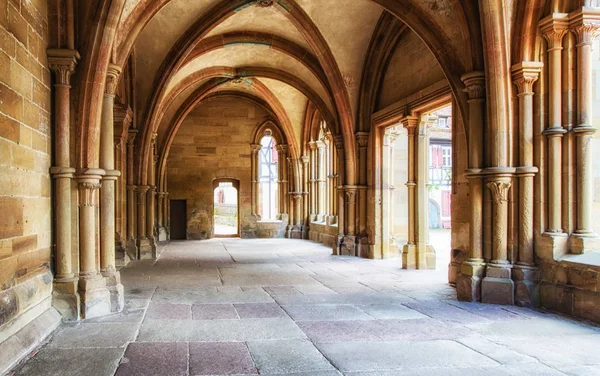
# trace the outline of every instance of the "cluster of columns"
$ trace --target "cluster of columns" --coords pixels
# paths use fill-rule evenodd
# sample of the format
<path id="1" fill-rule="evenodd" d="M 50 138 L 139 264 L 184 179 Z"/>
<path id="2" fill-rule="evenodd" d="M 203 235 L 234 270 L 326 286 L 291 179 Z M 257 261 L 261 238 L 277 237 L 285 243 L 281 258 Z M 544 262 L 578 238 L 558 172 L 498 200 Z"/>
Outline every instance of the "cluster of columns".
<path id="1" fill-rule="evenodd" d="M 591 46 L 600 18 L 590 14 L 583 8 L 571 14 L 553 14 L 540 22 L 540 31 L 547 43 L 547 55 L 539 62 L 525 61 L 512 67 L 512 79 L 518 100 L 518 167 L 483 167 L 487 165 L 500 166 L 507 164 L 491 155 L 484 155 L 482 145 L 488 145 L 491 149 L 503 150 L 502 139 L 484 139 L 482 132 L 486 123 L 489 128 L 487 134 L 497 135 L 500 129 L 493 129 L 499 122 L 485 121 L 485 76 L 483 72 L 473 72 L 463 77 L 469 100 L 469 182 L 471 215 L 470 226 L 469 258 L 463 265 L 457 283 L 457 293 L 460 300 L 507 304 L 532 305 L 539 299 L 537 290 L 539 271 L 536 265 L 536 256 L 541 260 L 556 260 L 566 253 L 581 253 L 593 248 L 598 238 L 592 231 L 591 214 L 593 196 L 592 185 L 590 142 L 595 129 L 592 125 L 592 97 Z M 519 209 L 513 216 L 517 230 L 514 245 L 516 251 L 514 255 L 509 254 L 509 205 L 511 187 Z M 548 106 L 547 124 L 535 111 L 536 95 L 547 94 Z M 565 92 L 576 97 L 577 108 L 571 108 L 569 103 L 562 103 Z M 576 60 L 578 73 L 575 78 L 569 68 Z M 536 121 L 540 122 L 545 129 L 536 128 Z M 545 63 L 548 76 L 542 74 Z M 543 99 L 539 99 L 540 109 L 544 106 Z M 570 119 L 571 114 L 576 114 L 576 119 Z M 534 201 L 534 192 L 539 199 Z"/>
<path id="2" fill-rule="evenodd" d="M 381 199 L 382 203 L 381 222 L 381 257 L 386 258 L 391 254 L 397 253 L 397 247 L 396 240 L 393 234 L 395 230 L 394 211 L 394 193 L 396 188 L 394 184 L 396 149 L 395 151 L 394 143 L 400 134 L 396 126 L 391 126 L 386 128 L 383 133 L 382 146 L 382 162 L 380 166 L 382 174 L 381 177 L 381 184 L 382 194 Z M 414 233 L 409 227 L 409 234 Z M 407 182 L 407 187 L 411 190 L 410 186 Z M 409 216 L 414 215 L 409 212 Z M 409 206 L 409 211 L 412 207 L 413 206 Z M 411 222 L 408 226 L 412 226 Z"/>
<path id="3" fill-rule="evenodd" d="M 57 214 L 56 229 L 57 244 L 56 251 L 56 277 L 53 295 L 53 304 L 66 320 L 75 320 L 94 317 L 122 310 L 124 304 L 123 287 L 120 282 L 120 277 L 115 265 L 115 181 L 120 173 L 114 169 L 114 143 L 113 119 L 114 91 L 120 70 L 114 66 L 109 67 L 101 121 L 100 160 L 100 168 L 82 168 L 77 171 L 70 166 L 70 78 L 79 56 L 76 51 L 68 49 L 48 50 L 49 66 L 55 74 L 55 156 L 56 166 L 50 169 L 56 183 L 56 210 Z M 72 188 L 73 178 L 77 185 L 79 211 L 78 220 L 73 223 L 71 218 Z M 78 239 L 78 252 L 73 252 L 73 245 L 71 239 Z M 79 237 L 74 237 L 72 231 L 75 226 Z M 78 265 L 74 266 L 73 260 L 77 260 Z"/>

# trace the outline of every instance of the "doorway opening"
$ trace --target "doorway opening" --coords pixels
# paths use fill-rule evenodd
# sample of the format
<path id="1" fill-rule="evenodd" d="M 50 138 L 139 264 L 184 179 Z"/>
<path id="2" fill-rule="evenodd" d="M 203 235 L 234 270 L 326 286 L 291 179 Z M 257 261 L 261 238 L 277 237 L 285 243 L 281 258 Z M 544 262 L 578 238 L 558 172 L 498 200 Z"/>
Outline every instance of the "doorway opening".
<path id="1" fill-rule="evenodd" d="M 170 230 L 171 240 L 187 240 L 187 200 L 170 200 Z"/>
<path id="2" fill-rule="evenodd" d="M 213 202 L 214 208 L 213 231 L 215 237 L 235 237 L 239 236 L 239 195 L 238 193 L 239 181 L 232 179 L 218 179 L 213 182 L 214 189 Z"/>

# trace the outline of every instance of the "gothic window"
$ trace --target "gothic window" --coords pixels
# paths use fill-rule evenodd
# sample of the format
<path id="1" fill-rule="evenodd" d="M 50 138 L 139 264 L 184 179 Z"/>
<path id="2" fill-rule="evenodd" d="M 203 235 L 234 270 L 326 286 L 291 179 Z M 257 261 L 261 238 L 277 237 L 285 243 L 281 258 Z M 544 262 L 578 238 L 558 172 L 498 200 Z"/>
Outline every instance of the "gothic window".
<path id="1" fill-rule="evenodd" d="M 276 219 L 278 212 L 278 155 L 275 146 L 275 141 L 268 130 L 260 141 L 261 148 L 259 151 L 259 181 L 260 201 L 261 215 L 263 219 L 271 220 Z"/>

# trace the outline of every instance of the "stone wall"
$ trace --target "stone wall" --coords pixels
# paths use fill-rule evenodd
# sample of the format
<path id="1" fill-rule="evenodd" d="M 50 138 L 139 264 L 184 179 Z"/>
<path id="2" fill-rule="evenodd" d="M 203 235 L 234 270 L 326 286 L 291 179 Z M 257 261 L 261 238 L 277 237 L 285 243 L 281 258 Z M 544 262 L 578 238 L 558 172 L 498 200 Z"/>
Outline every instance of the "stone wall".
<path id="1" fill-rule="evenodd" d="M 330 225 L 323 223 L 311 222 L 310 225 L 309 235 L 309 239 L 313 241 L 319 242 L 325 245 L 333 248 L 336 243 L 338 233 L 338 229 L 337 225 Z"/>
<path id="2" fill-rule="evenodd" d="M 250 145 L 253 141 L 254 131 L 268 114 L 263 108 L 245 100 L 233 98 L 220 98 L 207 101 L 192 111 L 184 121 L 173 142 L 168 162 L 168 176 L 170 200 L 187 200 L 187 239 L 208 239 L 213 237 L 214 203 L 213 180 L 217 178 L 230 178 L 240 180 L 239 194 L 240 235 L 245 238 L 264 237 L 268 232 L 262 227 L 259 231 L 256 219 L 251 212 L 251 164 Z M 277 235 L 282 231 L 275 231 Z"/>
<path id="3" fill-rule="evenodd" d="M 51 164 L 51 136 L 50 113 L 51 104 L 50 79 L 46 56 L 48 32 L 46 0 L 20 1 L 0 0 L 0 373 L 16 361 L 58 324 L 58 315 L 50 308 L 52 287 L 51 260 L 52 241 L 51 226 L 52 219 L 51 200 L 51 182 L 49 171 Z"/>

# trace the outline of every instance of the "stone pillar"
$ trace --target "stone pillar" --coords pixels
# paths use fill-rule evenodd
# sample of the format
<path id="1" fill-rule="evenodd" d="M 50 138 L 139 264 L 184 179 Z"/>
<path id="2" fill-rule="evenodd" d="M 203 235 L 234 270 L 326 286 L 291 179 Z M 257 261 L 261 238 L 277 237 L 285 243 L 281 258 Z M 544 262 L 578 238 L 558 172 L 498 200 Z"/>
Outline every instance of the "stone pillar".
<path id="1" fill-rule="evenodd" d="M 287 157 L 289 148 L 287 144 L 282 144 L 276 146 L 278 154 L 278 175 L 279 184 L 278 188 L 279 196 L 279 211 L 281 215 L 281 219 L 289 222 L 287 203 L 287 187 L 288 183 L 287 174 Z"/>
<path id="2" fill-rule="evenodd" d="M 384 259 L 389 257 L 389 255 L 398 253 L 397 245 L 395 244 L 394 213 L 394 189 L 395 191 L 394 180 L 394 143 L 398 135 L 394 127 L 387 127 L 383 135 L 382 150 L 382 162 L 381 166 L 382 174 L 382 211 L 381 216 L 382 220 L 381 224 L 382 238 L 381 240 L 382 244 L 381 254 Z"/>
<path id="3" fill-rule="evenodd" d="M 481 301 L 481 281 L 485 273 L 485 264 L 483 256 L 483 190 L 482 183 L 483 151 L 483 130 L 485 123 L 485 73 L 475 71 L 460 77 L 465 84 L 465 90 L 469 99 L 469 117 L 468 121 L 469 139 L 469 169 L 466 173 L 469 183 L 470 211 L 469 254 L 468 260 L 457 266 L 453 260 L 451 261 L 449 274 L 453 272 L 452 268 L 460 268 L 460 273 L 457 277 L 456 283 L 457 289 L 457 299 L 464 301 Z"/>
<path id="4" fill-rule="evenodd" d="M 302 237 L 302 200 L 303 196 L 301 192 L 296 192 L 292 194 L 292 198 L 294 203 L 294 208 L 293 213 L 294 217 L 293 220 L 294 230 L 292 230 L 292 238 L 296 238 L 301 239 Z"/>
<path id="5" fill-rule="evenodd" d="M 517 305 L 528 306 L 536 305 L 538 298 L 537 282 L 539 278 L 539 274 L 534 262 L 534 226 L 533 222 L 534 200 L 534 178 L 538 170 L 533 164 L 533 146 L 534 142 L 533 131 L 533 85 L 539 77 L 543 64 L 536 62 L 524 62 L 512 67 L 513 81 L 517 87 L 517 95 L 519 99 L 519 154 L 520 158 L 519 163 L 521 167 L 517 168 L 516 175 L 519 179 L 519 222 L 518 262 L 513 266 L 512 276 L 515 283 L 515 301 Z"/>
<path id="6" fill-rule="evenodd" d="M 358 178 L 357 205 L 356 212 L 358 229 L 356 234 L 360 236 L 357 241 L 358 247 L 357 252 L 357 256 L 365 258 L 369 257 L 369 243 L 367 233 L 367 194 L 368 158 L 368 147 L 370 135 L 368 132 L 358 132 L 355 136 L 358 149 L 358 156 L 359 160 L 358 167 Z"/>
<path id="7" fill-rule="evenodd" d="M 338 213 L 338 233 L 335 246 L 334 245 L 333 254 L 337 255 L 341 255 L 342 244 L 345 232 L 345 190 L 343 184 L 345 180 L 344 167 L 345 169 L 344 162 L 345 159 L 343 135 L 334 135 L 334 140 L 338 154 L 337 159 L 338 163 L 337 168 L 338 179 L 337 177 L 337 198 L 338 203 L 337 207 Z"/>
<path id="8" fill-rule="evenodd" d="M 99 272 L 97 254 L 97 211 L 98 191 L 101 186 L 100 182 L 105 170 L 95 169 L 87 169 L 80 172 L 77 176 L 79 192 L 79 252 L 80 258 L 79 291 L 81 298 L 81 316 L 87 319 L 111 313 L 111 295 L 106 286 L 106 280 Z"/>
<path id="9" fill-rule="evenodd" d="M 416 165 L 416 131 L 418 123 L 418 118 L 413 116 L 407 116 L 401 120 L 401 124 L 407 130 L 408 138 L 407 150 L 408 172 L 407 176 L 408 180 L 406 184 L 408 191 L 408 230 L 407 243 L 404 245 L 402 255 L 402 266 L 404 269 L 415 268 L 417 264 L 416 229 L 416 224 L 417 220 L 416 215 Z M 393 170 L 390 172 L 393 177 Z"/>
<path id="10" fill-rule="evenodd" d="M 166 207 L 165 209 L 166 193 L 164 192 L 157 192 L 157 225 L 158 241 L 160 242 L 169 240 L 167 238 L 166 222 L 167 224 L 166 217 Z"/>
<path id="11" fill-rule="evenodd" d="M 258 154 L 262 147 L 260 144 L 251 144 L 251 169 L 252 179 L 251 181 L 252 185 L 251 194 L 252 212 L 252 216 L 259 217 L 259 211 L 260 213 L 259 204 L 259 191 L 258 193 L 259 185 L 259 154 Z"/>
<path id="12" fill-rule="evenodd" d="M 562 91 L 561 87 L 562 73 L 561 65 L 562 61 L 562 40 L 568 28 L 567 15 L 554 13 L 540 22 L 541 33 L 548 42 L 548 67 L 549 95 L 548 102 L 549 106 L 548 127 L 543 133 L 548 139 L 548 225 L 544 234 L 545 239 L 541 240 L 541 247 L 547 250 L 542 253 L 551 253 L 553 258 L 563 253 L 566 246 L 566 236 L 563 232 L 562 223 L 562 138 L 566 131 L 562 126 Z"/>
<path id="13" fill-rule="evenodd" d="M 133 118 L 133 112 L 128 106 L 115 103 L 113 107 L 114 115 L 114 145 L 115 169 L 120 171 L 121 175 L 116 184 L 116 230 L 115 241 L 116 263 L 117 268 L 124 266 L 131 260 L 131 256 L 135 257 L 135 252 L 130 255 L 127 251 L 127 215 L 128 211 L 127 202 L 127 143 L 128 135 Z"/>
<path id="14" fill-rule="evenodd" d="M 76 50 L 48 50 L 48 61 L 50 68 L 55 74 L 54 92 L 55 100 L 55 133 L 54 137 L 55 149 L 55 166 L 49 170 L 55 181 L 56 225 L 56 274 L 53 285 L 53 295 L 52 304 L 61 314 L 65 320 L 78 320 L 80 316 L 80 297 L 78 291 L 78 282 L 72 267 L 72 240 L 71 201 L 71 184 L 75 170 L 70 165 L 70 78 L 80 57 Z"/>
<path id="15" fill-rule="evenodd" d="M 330 142 L 329 146 L 329 150 L 328 163 L 329 161 L 327 178 L 328 180 L 328 213 L 327 224 L 330 225 L 336 223 L 335 216 L 335 201 L 336 194 L 335 189 L 336 185 L 335 178 L 335 163 L 336 165 L 335 157 L 336 151 L 333 142 Z"/>
<path id="16" fill-rule="evenodd" d="M 164 214 L 164 224 L 166 232 L 166 240 L 170 240 L 170 208 L 169 193 L 165 191 L 164 196 L 164 202 L 163 200 L 164 206 L 164 210 L 163 208 Z"/>
<path id="17" fill-rule="evenodd" d="M 133 169 L 134 155 L 134 143 L 138 130 L 136 129 L 130 129 L 128 133 L 127 146 L 127 152 L 126 156 L 127 162 L 127 240 L 126 251 L 131 259 L 135 259 L 139 258 L 136 236 L 137 225 L 136 220 L 137 213 L 136 196 L 136 187 L 134 184 L 134 173 Z"/>
<path id="18" fill-rule="evenodd" d="M 148 186 L 136 186 L 137 200 L 137 244 L 139 252 L 138 259 L 153 259 L 152 247 L 147 236 L 146 215 L 147 193 L 150 187 Z"/>
<path id="19" fill-rule="evenodd" d="M 155 228 L 156 224 L 155 211 L 155 198 L 157 189 L 156 184 L 156 165 L 158 161 L 158 157 L 155 151 L 157 134 L 155 132 L 152 136 L 148 168 L 148 179 L 149 189 L 146 198 L 147 198 L 146 213 L 146 233 L 152 249 L 152 257 L 156 259 L 156 243 Z"/>
<path id="20" fill-rule="evenodd" d="M 416 157 L 415 161 L 417 165 L 416 208 L 416 251 L 417 255 L 415 268 L 419 269 L 435 269 L 436 265 L 436 258 L 435 251 L 432 246 L 428 243 L 429 239 L 429 128 L 437 122 L 437 117 L 429 114 L 426 118 L 422 118 L 419 124 L 416 142 Z"/>
<path id="21" fill-rule="evenodd" d="M 115 211 L 115 188 L 120 172 L 115 170 L 114 155 L 114 101 L 119 75 L 121 71 L 118 66 L 112 64 L 108 66 L 101 120 L 100 155 L 100 166 L 105 172 L 102 180 L 100 210 L 100 251 L 101 271 L 106 280 L 106 285 L 110 293 L 112 312 L 120 312 L 124 306 L 124 290 L 120 280 L 120 273 L 116 270 L 115 237 L 116 228 Z"/>
<path id="22" fill-rule="evenodd" d="M 599 247 L 597 235 L 592 229 L 593 193 L 592 155 L 591 150 L 592 135 L 597 131 L 592 124 L 593 118 L 592 50 L 592 45 L 600 26 L 600 14 L 589 14 L 587 9 L 580 9 L 570 16 L 570 25 L 577 39 L 577 115 L 578 113 L 577 124 L 573 129 L 576 139 L 577 146 L 576 151 L 576 167 L 577 171 L 576 178 L 577 195 L 576 218 L 576 229 L 570 240 L 570 252 L 575 253 L 583 253 Z"/>
<path id="23" fill-rule="evenodd" d="M 494 304 L 514 305 L 514 283 L 511 278 L 511 270 L 512 266 L 508 258 L 508 193 L 511 186 L 510 181 L 512 174 L 508 172 L 498 170 L 489 176 L 487 186 L 490 191 L 493 204 L 492 217 L 492 254 L 493 260 L 487 265 L 486 276 L 482 282 L 482 302 Z"/>
<path id="24" fill-rule="evenodd" d="M 356 236 L 355 232 L 356 228 L 356 200 L 358 187 L 353 185 L 348 185 L 343 187 L 344 196 L 342 201 L 346 204 L 344 209 L 345 219 L 344 234 L 340 246 L 340 255 L 353 256 L 358 256 L 356 249 Z"/>
<path id="25" fill-rule="evenodd" d="M 301 158 L 303 173 L 303 192 L 304 196 L 303 205 L 303 213 L 304 215 L 303 222 L 305 222 L 306 228 L 308 230 L 310 230 L 310 213 L 309 206 L 310 202 L 308 195 L 310 191 L 309 188 L 310 183 L 309 180 L 310 159 L 309 156 L 302 156 Z"/>

